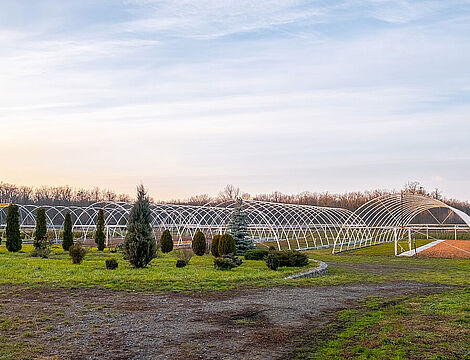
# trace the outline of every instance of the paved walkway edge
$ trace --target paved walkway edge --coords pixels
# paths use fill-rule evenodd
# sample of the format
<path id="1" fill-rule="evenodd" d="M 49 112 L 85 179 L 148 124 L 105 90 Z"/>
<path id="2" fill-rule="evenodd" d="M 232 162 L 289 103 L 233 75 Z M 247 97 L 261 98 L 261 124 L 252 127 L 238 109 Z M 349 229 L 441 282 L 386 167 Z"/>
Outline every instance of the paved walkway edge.
<path id="1" fill-rule="evenodd" d="M 284 278 L 286 279 L 290 279 L 307 278 L 319 276 L 324 275 L 327 273 L 328 269 L 328 265 L 324 262 L 316 260 L 311 260 L 320 264 L 317 268 L 304 272 L 291 275 L 287 277 Z"/>
<path id="2" fill-rule="evenodd" d="M 432 247 L 444 241 L 445 240 L 436 240 L 420 247 L 416 248 L 416 253 L 414 249 L 413 250 L 404 252 L 399 254 L 398 256 L 405 256 L 410 257 L 422 251 Z"/>

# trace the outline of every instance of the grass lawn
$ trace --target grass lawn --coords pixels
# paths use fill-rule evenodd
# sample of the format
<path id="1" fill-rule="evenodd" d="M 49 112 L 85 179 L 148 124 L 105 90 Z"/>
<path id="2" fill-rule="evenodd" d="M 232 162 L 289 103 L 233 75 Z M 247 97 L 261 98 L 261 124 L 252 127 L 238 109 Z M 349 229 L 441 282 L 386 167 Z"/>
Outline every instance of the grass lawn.
<path id="1" fill-rule="evenodd" d="M 200 256 L 194 256 L 185 268 L 176 268 L 176 256 L 173 252 L 169 254 L 159 254 L 158 258 L 154 259 L 148 267 L 143 269 L 134 269 L 122 257 L 121 253 L 99 252 L 93 249 L 86 255 L 85 259 L 81 265 L 73 265 L 68 254 L 58 247 L 54 247 L 50 258 L 44 259 L 31 257 L 30 252 L 34 248 L 30 245 L 25 245 L 20 253 L 9 253 L 3 244 L 0 248 L 0 284 L 12 284 L 30 286 L 37 286 L 42 285 L 72 287 L 96 286 L 114 289 L 131 290 L 174 291 L 207 290 L 219 290 L 240 287 L 273 286 L 296 282 L 292 280 L 284 280 L 285 276 L 316 267 L 316 262 L 304 268 L 280 268 L 276 271 L 269 270 L 264 261 L 256 261 L 244 260 L 240 267 L 227 271 L 215 270 L 213 266 L 213 257 L 209 255 Z M 105 259 L 112 257 L 118 259 L 119 265 L 118 270 L 107 270 L 105 266 Z"/>
<path id="2" fill-rule="evenodd" d="M 310 350 L 302 349 L 297 359 L 437 359 L 470 359 L 470 288 L 435 295 L 406 299 L 392 303 L 373 300 L 358 310 L 345 310 L 339 313 L 336 320 L 318 334 L 315 346 Z"/>
<path id="3" fill-rule="evenodd" d="M 310 257 L 315 259 L 324 261 L 330 265 L 330 275 L 334 274 L 338 275 L 343 274 L 347 274 L 352 277 L 374 282 L 393 281 L 399 280 L 404 281 L 412 281 L 447 284 L 452 285 L 470 286 L 470 261 L 467 259 L 448 259 L 417 257 L 397 257 L 390 255 L 381 255 L 371 256 L 358 253 L 359 250 L 332 255 L 330 249 L 323 249 L 321 250 L 313 250 L 307 252 Z"/>
<path id="4" fill-rule="evenodd" d="M 277 271 L 268 270 L 264 261 L 244 261 L 240 267 L 228 271 L 214 270 L 213 265 L 213 257 L 209 255 L 200 257 L 194 256 L 186 268 L 176 268 L 176 256 L 173 252 L 169 254 L 159 254 L 158 258 L 153 260 L 147 269 L 133 269 L 120 253 L 98 252 L 94 248 L 89 252 L 81 265 L 73 265 L 68 254 L 58 247 L 53 247 L 53 253 L 49 259 L 34 258 L 30 256 L 32 245 L 25 245 L 20 253 L 9 253 L 3 244 L 0 248 L 0 284 L 13 284 L 31 287 L 35 286 L 84 287 L 95 286 L 128 291 L 174 291 L 221 290 L 241 287 L 319 285 L 335 285 L 353 282 L 380 282 L 402 280 L 429 282 L 436 282 L 455 285 L 470 285 L 470 261 L 463 259 L 400 258 L 392 256 L 371 256 L 361 254 L 357 251 L 331 255 L 331 249 L 316 250 L 307 252 L 310 258 L 325 261 L 330 265 L 328 275 L 314 278 L 284 280 L 285 276 L 315 267 L 316 263 L 303 268 L 281 268 Z M 113 257 L 119 261 L 118 270 L 106 270 L 105 259 Z M 387 271 L 380 271 L 384 266 Z"/>

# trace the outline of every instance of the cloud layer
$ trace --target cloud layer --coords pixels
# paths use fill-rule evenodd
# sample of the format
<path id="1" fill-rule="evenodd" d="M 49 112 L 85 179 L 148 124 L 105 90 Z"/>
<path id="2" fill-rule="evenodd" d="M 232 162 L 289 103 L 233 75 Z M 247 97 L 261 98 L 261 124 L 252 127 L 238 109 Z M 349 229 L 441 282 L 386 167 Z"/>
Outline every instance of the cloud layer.
<path id="1" fill-rule="evenodd" d="M 68 184 L 80 186 L 98 185 L 132 193 L 135 184 L 143 180 L 156 198 L 167 199 L 203 192 L 216 193 L 225 183 L 235 183 L 250 192 L 286 191 L 345 191 L 372 187 L 395 188 L 413 178 L 430 187 L 439 186 L 448 195 L 470 200 L 469 177 L 470 147 L 469 143 L 470 53 L 470 3 L 466 1 L 275 1 L 166 1 L 139 0 L 94 2 L 46 0 L 32 6 L 30 1 L 0 3 L 0 91 L 0 123 L 2 131 L 2 180 L 24 184 Z"/>

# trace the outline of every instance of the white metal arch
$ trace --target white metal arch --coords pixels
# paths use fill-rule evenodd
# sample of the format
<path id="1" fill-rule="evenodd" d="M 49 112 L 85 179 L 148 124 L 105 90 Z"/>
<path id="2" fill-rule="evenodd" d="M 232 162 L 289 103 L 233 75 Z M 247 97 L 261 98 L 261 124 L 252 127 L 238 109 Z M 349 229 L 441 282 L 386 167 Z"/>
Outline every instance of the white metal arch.
<path id="1" fill-rule="evenodd" d="M 440 207 L 447 208 L 455 213 L 470 226 L 470 216 L 457 209 L 453 208 L 438 200 L 419 195 L 405 194 L 389 194 L 374 199 L 362 206 L 354 212 L 345 209 L 241 199 L 241 210 L 246 214 L 248 231 L 248 236 L 256 242 L 274 242 L 280 250 L 282 243 L 290 249 L 294 248 L 300 250 L 331 246 L 335 252 L 391 241 L 398 237 L 402 238 L 407 227 L 417 215 L 424 211 Z M 31 235 L 34 229 L 37 209 L 41 207 L 45 209 L 48 229 L 53 232 L 56 241 L 60 241 L 66 212 L 71 214 L 74 231 L 81 231 L 81 237 L 85 239 L 96 230 L 97 213 L 102 208 L 104 212 L 107 238 L 124 238 L 132 203 L 107 201 L 95 203 L 85 207 L 71 206 L 53 206 L 19 205 L 21 230 Z M 152 226 L 155 239 L 165 230 L 169 230 L 180 245 L 184 241 L 190 241 L 197 231 L 203 231 L 210 240 L 215 235 L 228 231 L 228 226 L 237 201 L 229 200 L 221 203 L 209 203 L 204 205 L 150 204 Z M 7 208 L 0 209 L 0 228 L 4 228 Z"/>
<path id="2" fill-rule="evenodd" d="M 465 222 L 470 228 L 470 216 L 463 212 L 450 206 L 439 200 L 421 195 L 406 193 L 394 193 L 381 196 L 371 200 L 357 209 L 343 225 L 334 243 L 333 249 L 333 253 L 363 247 L 389 242 L 403 238 L 408 227 L 416 216 L 426 211 L 436 208 L 446 208 L 453 212 Z"/>

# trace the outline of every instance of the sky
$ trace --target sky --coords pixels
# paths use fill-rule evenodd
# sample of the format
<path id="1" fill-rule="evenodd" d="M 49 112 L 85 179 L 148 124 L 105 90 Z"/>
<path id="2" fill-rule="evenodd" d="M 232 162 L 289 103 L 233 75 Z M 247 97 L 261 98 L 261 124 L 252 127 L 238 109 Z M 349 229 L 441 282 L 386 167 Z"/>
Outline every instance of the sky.
<path id="1" fill-rule="evenodd" d="M 470 201 L 470 0 L 423 1 L 389 0 L 256 0 L 99 0 L 0 0 L 0 181 L 24 185 L 67 185 L 89 188 L 96 186 L 133 194 L 136 184 L 143 183 L 155 199 L 167 200 L 205 193 L 213 195 L 230 183 L 250 193 L 317 191 L 339 192 L 372 189 L 399 189 L 408 181 L 420 181 L 429 191 L 437 187 L 447 196 Z"/>

